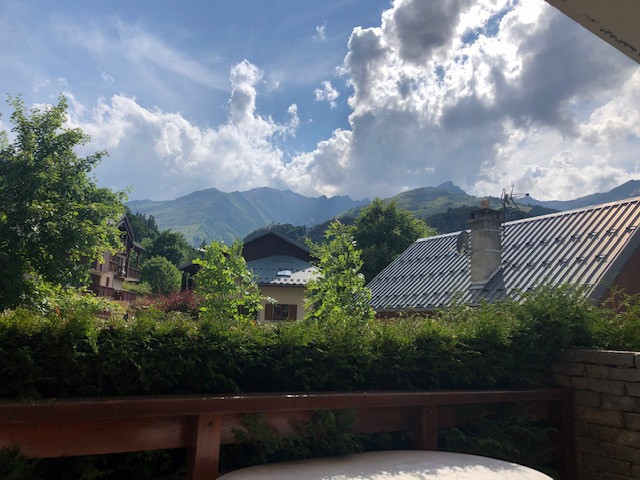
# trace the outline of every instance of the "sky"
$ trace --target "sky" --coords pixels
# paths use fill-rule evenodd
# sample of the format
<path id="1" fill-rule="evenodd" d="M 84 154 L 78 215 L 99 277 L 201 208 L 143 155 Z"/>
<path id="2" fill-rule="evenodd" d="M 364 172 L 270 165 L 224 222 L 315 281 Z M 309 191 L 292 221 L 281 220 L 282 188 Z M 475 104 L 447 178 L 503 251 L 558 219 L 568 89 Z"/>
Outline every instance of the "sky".
<path id="1" fill-rule="evenodd" d="M 541 0 L 328 0 L 313 3 L 299 0 L 165 1 L 0 0 L 0 92 L 13 96 L 21 95 L 27 105 L 54 104 L 62 93 L 69 103 L 67 126 L 81 128 L 92 137 L 77 153 L 110 152 L 94 172 L 98 183 L 117 190 L 128 189 L 130 199 L 166 200 L 210 187 L 229 192 L 267 186 L 314 196 L 350 195 L 354 199 L 392 196 L 408 189 L 436 185 L 449 180 L 475 195 L 498 195 L 504 187 L 542 199 L 568 199 L 610 189 L 630 179 L 640 178 L 640 66 Z M 11 131 L 10 106 L 0 104 L 0 130 Z"/>

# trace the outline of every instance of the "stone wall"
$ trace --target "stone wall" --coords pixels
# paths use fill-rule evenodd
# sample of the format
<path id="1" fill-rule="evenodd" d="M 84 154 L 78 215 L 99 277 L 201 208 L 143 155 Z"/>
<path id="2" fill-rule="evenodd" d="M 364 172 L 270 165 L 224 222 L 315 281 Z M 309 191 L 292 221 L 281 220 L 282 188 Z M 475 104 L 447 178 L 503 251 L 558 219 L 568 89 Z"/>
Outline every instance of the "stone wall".
<path id="1" fill-rule="evenodd" d="M 554 368 L 554 378 L 559 385 L 574 388 L 574 414 L 578 480 L 593 480 L 598 479 L 623 480 L 640 479 L 640 353 L 630 352 L 583 350 L 564 351 L 561 360 Z"/>

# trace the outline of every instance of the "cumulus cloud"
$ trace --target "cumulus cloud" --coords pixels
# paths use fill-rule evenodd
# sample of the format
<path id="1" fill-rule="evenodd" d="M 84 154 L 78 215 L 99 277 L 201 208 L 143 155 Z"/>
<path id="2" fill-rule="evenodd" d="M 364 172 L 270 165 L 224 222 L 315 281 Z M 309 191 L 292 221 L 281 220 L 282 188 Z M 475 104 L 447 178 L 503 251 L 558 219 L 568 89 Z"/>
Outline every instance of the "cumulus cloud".
<path id="1" fill-rule="evenodd" d="M 340 95 L 340 94 L 332 85 L 330 81 L 323 81 L 321 88 L 314 89 L 315 101 L 324 101 L 328 102 L 331 108 L 336 108 L 336 101 Z"/>
<path id="2" fill-rule="evenodd" d="M 262 71 L 245 59 L 230 70 L 231 92 L 228 121 L 217 128 L 201 128 L 191 123 L 179 113 L 169 113 L 140 106 L 134 98 L 116 95 L 90 109 L 80 105 L 71 95 L 69 125 L 79 127 L 92 136 L 91 148 L 107 148 L 112 156 L 104 160 L 97 173 L 102 182 L 121 189 L 134 184 L 133 198 L 167 199 L 195 190 L 214 186 L 223 190 L 245 189 L 277 183 L 273 176 L 284 167 L 285 156 L 279 144 L 287 137 L 294 134 L 299 124 L 296 104 L 288 108 L 289 122 L 280 123 L 259 114 L 256 109 L 256 86 L 263 77 Z"/>
<path id="3" fill-rule="evenodd" d="M 636 91 L 638 67 L 609 46 L 541 1 L 493 0 L 476 1 L 458 0 L 429 1 L 417 0 L 397 0 L 382 14 L 380 27 L 354 29 L 348 42 L 348 52 L 340 69 L 354 90 L 348 101 L 352 109 L 348 129 L 340 129 L 310 152 L 295 157 L 282 175 L 292 187 L 307 193 L 349 193 L 356 196 L 393 195 L 401 188 L 413 188 L 452 180 L 477 194 L 496 194 L 515 180 L 518 190 L 526 189 L 539 198 L 566 198 L 612 187 L 639 172 L 632 153 L 638 149 L 636 114 L 640 109 L 640 99 Z"/>

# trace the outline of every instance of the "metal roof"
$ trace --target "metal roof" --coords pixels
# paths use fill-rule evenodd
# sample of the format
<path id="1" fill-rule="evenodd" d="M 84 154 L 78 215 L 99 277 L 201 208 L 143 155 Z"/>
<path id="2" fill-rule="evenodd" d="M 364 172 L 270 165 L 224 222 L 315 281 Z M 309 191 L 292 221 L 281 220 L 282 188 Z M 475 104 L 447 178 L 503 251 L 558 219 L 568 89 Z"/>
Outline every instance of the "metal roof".
<path id="1" fill-rule="evenodd" d="M 503 227 L 502 252 L 502 267 L 482 289 L 470 289 L 470 260 L 468 254 L 458 254 L 456 248 L 457 232 L 420 239 L 413 244 L 369 283 L 372 293 L 372 306 L 377 311 L 412 310 L 429 310 L 450 305 L 454 299 L 465 303 L 476 304 L 483 300 L 494 301 L 517 297 L 523 292 L 529 291 L 542 284 L 553 285 L 570 284 L 587 288 L 585 293 L 593 298 L 600 298 L 640 241 L 640 236 L 637 232 L 640 224 L 640 197 L 625 200 L 505 223 Z"/>
<path id="2" fill-rule="evenodd" d="M 287 255 L 275 255 L 273 256 L 265 257 L 247 262 L 248 269 L 254 274 L 256 282 L 260 285 L 291 286 L 304 286 L 313 278 L 317 275 L 317 269 L 309 263 L 293 256 Z M 290 270 L 290 275 L 278 275 L 279 271 L 283 273 Z"/>

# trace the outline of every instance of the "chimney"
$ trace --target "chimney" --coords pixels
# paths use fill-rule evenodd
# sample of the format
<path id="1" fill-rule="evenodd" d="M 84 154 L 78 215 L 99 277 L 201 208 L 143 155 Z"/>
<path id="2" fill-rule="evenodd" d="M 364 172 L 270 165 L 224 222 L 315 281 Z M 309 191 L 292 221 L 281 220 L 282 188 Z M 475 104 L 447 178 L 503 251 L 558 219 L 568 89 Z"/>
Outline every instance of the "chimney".
<path id="1" fill-rule="evenodd" d="M 490 208 L 489 199 L 484 199 L 481 204 L 481 209 L 472 212 L 468 222 L 470 226 L 471 254 L 470 262 L 471 264 L 471 288 L 479 289 L 485 286 L 494 275 L 501 267 L 501 226 L 504 220 L 504 213 Z"/>

